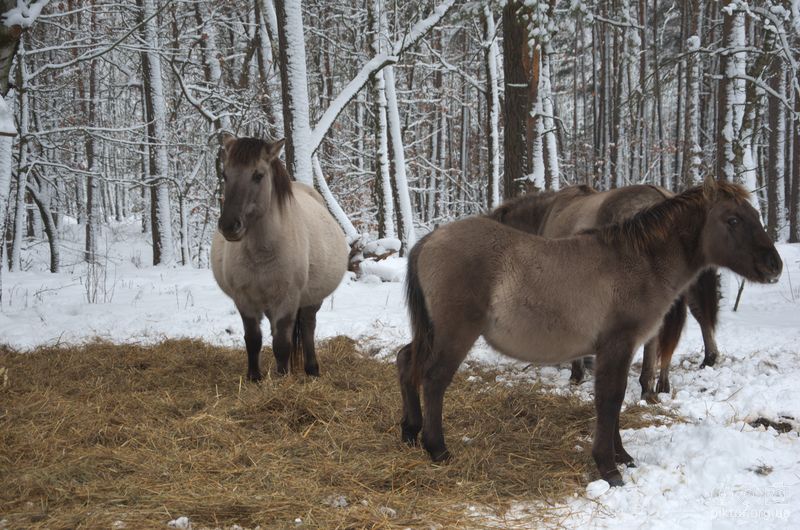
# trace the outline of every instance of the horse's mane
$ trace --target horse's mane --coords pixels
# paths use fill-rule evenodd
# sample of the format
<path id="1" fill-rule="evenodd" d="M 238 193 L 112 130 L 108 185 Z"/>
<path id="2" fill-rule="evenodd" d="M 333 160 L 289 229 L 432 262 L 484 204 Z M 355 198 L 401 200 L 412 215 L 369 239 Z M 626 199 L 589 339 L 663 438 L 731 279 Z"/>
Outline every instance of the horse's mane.
<path id="1" fill-rule="evenodd" d="M 525 225 L 537 224 L 536 228 L 539 228 L 538 224 L 543 218 L 556 199 L 567 193 L 574 195 L 589 195 L 597 191 L 587 185 L 580 185 L 557 191 L 548 191 L 535 194 L 528 194 L 508 200 L 486 215 L 490 218 L 504 224 L 513 224 L 514 217 L 518 218 L 522 217 Z"/>
<path id="2" fill-rule="evenodd" d="M 699 185 L 644 209 L 632 217 L 619 223 L 586 230 L 581 233 L 595 234 L 607 244 L 634 248 L 639 253 L 645 252 L 654 244 L 664 241 L 681 228 L 678 224 L 678 220 L 691 211 L 702 211 L 704 215 L 710 204 L 704 190 L 704 185 Z M 738 205 L 749 201 L 749 193 L 743 186 L 719 180 L 716 184 L 716 195 L 734 200 Z"/>
<path id="3" fill-rule="evenodd" d="M 249 137 L 242 137 L 233 141 L 227 151 L 227 163 L 243 166 L 253 165 L 262 158 L 265 152 L 272 144 L 262 139 Z M 274 158 L 270 163 L 273 185 L 273 192 L 280 208 L 293 196 L 291 179 L 285 166 L 279 158 Z"/>

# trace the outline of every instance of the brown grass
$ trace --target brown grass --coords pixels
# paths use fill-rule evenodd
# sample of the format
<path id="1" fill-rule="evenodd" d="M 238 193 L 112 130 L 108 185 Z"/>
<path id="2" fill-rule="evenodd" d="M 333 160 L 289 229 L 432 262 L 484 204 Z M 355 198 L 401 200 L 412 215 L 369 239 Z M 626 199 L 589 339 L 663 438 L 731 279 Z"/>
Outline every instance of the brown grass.
<path id="1" fill-rule="evenodd" d="M 305 525 L 327 528 L 481 526 L 483 522 L 468 515 L 467 504 L 489 507 L 499 518 L 512 501 L 541 501 L 541 516 L 548 516 L 547 505 L 580 490 L 596 473 L 588 452 L 593 423 L 593 408 L 577 399 L 546 394 L 530 384 L 495 384 L 495 372 L 471 369 L 472 381 L 460 373 L 446 396 L 445 428 L 454 459 L 449 465 L 433 465 L 421 449 L 406 447 L 399 442 L 399 397 L 393 365 L 362 357 L 351 340 L 341 337 L 323 343 L 319 351 L 323 377 L 312 381 L 304 377 L 270 378 L 258 386 L 240 380 L 246 364 L 243 350 L 218 348 L 200 342 L 176 339 L 147 347 L 98 343 L 68 348 L 44 348 L 28 354 L 0 350 L 0 368 L 7 368 L 7 383 L 0 378 L 0 514 L 11 528 L 109 528 L 114 521 L 123 521 L 128 528 L 159 527 L 178 515 L 189 515 L 196 528 L 202 526 L 293 527 L 298 516 Z M 623 421 L 630 427 L 644 424 L 642 409 L 628 408 Z M 347 499 L 345 508 L 329 505 L 339 495 Z M 267 365 L 272 354 L 266 349 L 262 357 Z"/>

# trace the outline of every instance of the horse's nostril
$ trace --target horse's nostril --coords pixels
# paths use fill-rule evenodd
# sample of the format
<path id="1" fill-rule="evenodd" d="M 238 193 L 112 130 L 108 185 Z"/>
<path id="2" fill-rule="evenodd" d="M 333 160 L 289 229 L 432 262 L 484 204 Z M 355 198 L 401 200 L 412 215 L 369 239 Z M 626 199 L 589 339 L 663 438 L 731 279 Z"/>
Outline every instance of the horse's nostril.
<path id="1" fill-rule="evenodd" d="M 241 221 L 240 220 L 236 220 L 233 224 L 232 229 L 234 232 L 238 232 L 241 229 L 242 225 Z"/>
<path id="2" fill-rule="evenodd" d="M 767 252 L 765 261 L 767 265 L 772 272 L 777 272 L 781 271 L 782 267 L 782 261 L 776 250 L 771 250 Z"/>

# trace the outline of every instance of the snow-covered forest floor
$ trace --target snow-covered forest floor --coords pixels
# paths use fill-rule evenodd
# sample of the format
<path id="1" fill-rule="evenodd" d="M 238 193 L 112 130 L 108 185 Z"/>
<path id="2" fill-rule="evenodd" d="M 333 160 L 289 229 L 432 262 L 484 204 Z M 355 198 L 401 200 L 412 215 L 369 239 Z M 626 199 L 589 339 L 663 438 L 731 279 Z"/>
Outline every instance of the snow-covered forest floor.
<path id="1" fill-rule="evenodd" d="M 800 245 L 779 245 L 785 271 L 777 285 L 746 285 L 738 312 L 731 311 L 736 292 L 736 279 L 725 277 L 718 335 L 722 358 L 716 367 L 701 369 L 702 337 L 692 317 L 674 356 L 671 377 L 673 395 L 663 396 L 661 406 L 679 415 L 684 421 L 664 426 L 623 431 L 623 439 L 639 467 L 624 471 L 625 487 L 606 491 L 605 482 L 595 481 L 563 506 L 567 527 L 663 528 L 796 527 L 800 524 Z M 29 247 L 23 256 L 28 272 L 3 273 L 0 342 L 22 350 L 58 343 L 72 344 L 99 338 L 115 342 L 156 342 L 168 337 L 196 337 L 214 344 L 243 347 L 241 322 L 233 305 L 216 286 L 208 269 L 150 267 L 150 246 L 134 221 L 105 228 L 100 243 L 100 264 L 91 270 L 81 260 L 81 226 L 63 223 L 64 265 L 61 274 L 46 273 L 46 246 Z M 375 275 L 357 280 L 349 275 L 323 306 L 318 318 L 318 338 L 346 335 L 359 340 L 363 353 L 391 361 L 398 347 L 409 339 L 401 281 L 383 282 Z M 531 368 L 503 359 L 481 342 L 470 353 L 472 359 L 492 365 L 504 365 L 508 385 L 519 379 L 536 379 L 558 393 L 576 392 L 588 401 L 592 394 L 592 376 L 578 387 L 570 387 L 568 366 Z M 639 403 L 640 353 L 629 375 L 626 405 Z M 395 258 L 377 269 L 385 277 L 403 278 L 404 261 Z M 762 418 L 791 429 L 787 433 L 753 424 Z M 522 499 L 515 512 L 524 526 L 527 504 Z"/>

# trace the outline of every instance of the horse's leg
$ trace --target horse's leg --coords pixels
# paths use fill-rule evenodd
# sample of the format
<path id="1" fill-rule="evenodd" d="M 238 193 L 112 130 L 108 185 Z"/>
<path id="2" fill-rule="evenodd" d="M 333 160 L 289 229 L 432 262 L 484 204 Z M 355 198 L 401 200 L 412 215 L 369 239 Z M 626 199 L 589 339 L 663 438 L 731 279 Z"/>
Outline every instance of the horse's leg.
<path id="1" fill-rule="evenodd" d="M 625 450 L 622 444 L 621 436 L 619 428 L 619 413 L 618 411 L 615 432 L 614 444 L 615 454 L 615 462 L 619 464 L 623 464 L 629 467 L 636 467 L 634 460 Z"/>
<path id="2" fill-rule="evenodd" d="M 249 381 L 257 382 L 261 380 L 261 374 L 259 364 L 259 360 L 262 343 L 262 334 L 260 324 L 260 318 L 254 318 L 248 317 L 239 312 L 243 322 L 245 343 L 248 359 L 248 370 L 247 377 Z"/>
<path id="3" fill-rule="evenodd" d="M 718 278 L 716 269 L 711 269 L 701 273 L 697 280 L 690 288 L 688 294 L 689 307 L 693 316 L 700 326 L 704 343 L 704 357 L 701 367 L 714 366 L 718 358 L 719 353 L 715 337 L 715 331 L 719 306 Z"/>
<path id="4" fill-rule="evenodd" d="M 644 345 L 642 368 L 639 380 L 642 388 L 641 399 L 645 400 L 650 403 L 657 403 L 657 395 L 654 391 L 653 380 L 654 382 L 656 360 L 658 355 L 657 340 L 654 336 Z"/>
<path id="5" fill-rule="evenodd" d="M 465 321 L 456 328 L 448 330 L 436 330 L 431 358 L 432 363 L 425 367 L 422 378 L 423 395 L 425 405 L 423 419 L 422 444 L 434 462 L 440 462 L 450 459 L 450 454 L 444 440 L 442 424 L 443 400 L 445 392 L 459 366 L 465 358 L 470 348 L 479 336 L 474 330 L 479 328 L 479 324 Z"/>
<path id="6" fill-rule="evenodd" d="M 396 361 L 403 405 L 403 413 L 401 422 L 402 436 L 402 441 L 410 445 L 416 445 L 418 435 L 422 428 L 422 415 L 418 385 L 413 382 L 413 372 L 411 364 L 411 344 L 407 344 L 398 352 Z"/>
<path id="7" fill-rule="evenodd" d="M 300 308 L 298 312 L 298 317 L 300 320 L 301 329 L 300 330 L 304 356 L 304 365 L 305 373 L 310 376 L 319 376 L 319 367 L 315 349 L 314 339 L 316 323 L 316 315 L 322 304 L 317 305 L 313 305 Z"/>
<path id="8" fill-rule="evenodd" d="M 276 361 L 276 370 L 277 374 L 282 375 L 288 374 L 290 357 L 294 347 L 294 327 L 297 313 L 294 311 L 280 318 L 277 318 L 275 322 L 272 326 L 272 345 L 273 351 Z"/>
<path id="9" fill-rule="evenodd" d="M 660 362 L 660 371 L 656 389 L 656 393 L 670 393 L 669 373 L 670 363 L 676 347 L 679 341 L 686 319 L 686 301 L 684 297 L 680 297 L 673 305 L 665 317 L 658 338 L 658 354 Z"/>
<path id="10" fill-rule="evenodd" d="M 585 367 L 583 358 L 579 358 L 572 361 L 571 365 L 571 369 L 570 382 L 574 384 L 578 384 L 582 382 L 584 378 L 585 374 Z"/>
<path id="11" fill-rule="evenodd" d="M 625 342 L 614 341 L 599 349 L 596 359 L 595 380 L 595 390 L 596 426 L 592 454 L 602 478 L 612 486 L 621 486 L 623 483 L 621 475 L 616 466 L 618 459 L 632 464 L 632 459 L 623 448 L 618 429 L 619 414 L 625 394 L 629 367 L 633 352 L 633 347 Z"/>

